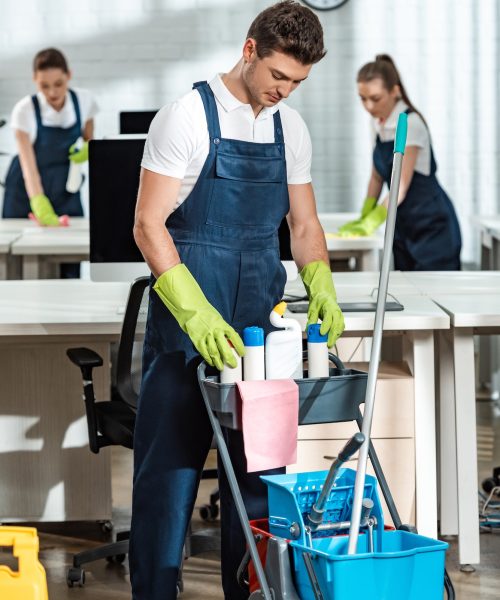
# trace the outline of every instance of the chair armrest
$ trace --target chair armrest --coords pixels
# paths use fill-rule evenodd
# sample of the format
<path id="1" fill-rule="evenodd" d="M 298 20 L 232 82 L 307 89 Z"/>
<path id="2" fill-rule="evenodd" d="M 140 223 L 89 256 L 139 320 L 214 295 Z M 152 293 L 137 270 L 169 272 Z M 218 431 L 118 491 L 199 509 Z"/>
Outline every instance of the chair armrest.
<path id="1" fill-rule="evenodd" d="M 103 365 L 103 360 L 101 356 L 94 351 L 88 348 L 83 347 L 81 348 L 71 348 L 66 351 L 68 358 L 77 366 L 81 368 L 88 368 L 99 367 Z"/>

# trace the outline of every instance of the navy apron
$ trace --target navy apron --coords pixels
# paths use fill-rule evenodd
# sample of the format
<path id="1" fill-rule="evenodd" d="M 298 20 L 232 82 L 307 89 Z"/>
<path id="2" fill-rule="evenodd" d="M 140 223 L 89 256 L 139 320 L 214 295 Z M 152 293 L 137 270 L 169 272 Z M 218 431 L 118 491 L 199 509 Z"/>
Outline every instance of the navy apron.
<path id="1" fill-rule="evenodd" d="M 461 235 L 458 221 L 453 205 L 436 178 L 437 167 L 431 145 L 431 167 L 429 175 L 424 175 L 415 171 L 407 193 L 402 203 L 398 205 L 393 248 L 395 269 L 405 271 L 423 271 L 460 270 Z M 389 187 L 390 184 L 393 160 L 394 141 L 382 142 L 377 134 L 376 144 L 373 153 L 373 162 L 376 170 Z M 408 115 L 413 110 L 409 109 L 405 111 Z"/>
<path id="2" fill-rule="evenodd" d="M 79 192 L 73 193 L 68 193 L 65 188 L 69 170 L 69 163 L 68 154 L 70 146 L 81 136 L 82 127 L 79 103 L 75 91 L 69 90 L 70 95 L 75 109 L 76 121 L 70 128 L 44 126 L 42 122 L 39 102 L 36 94 L 32 97 L 35 113 L 37 129 L 36 139 L 33 145 L 37 164 L 41 179 L 44 193 L 49 199 L 58 215 L 83 216 L 83 211 Z M 29 197 L 26 190 L 20 163 L 18 155 L 11 162 L 6 178 L 2 218 L 27 218 L 30 211 Z"/>
<path id="3" fill-rule="evenodd" d="M 275 143 L 256 143 L 222 138 L 215 99 L 209 85 L 205 82 L 195 85 L 203 100 L 209 132 L 209 154 L 191 194 L 169 217 L 167 226 L 181 258 L 201 287 L 208 300 L 241 335 L 243 328 L 250 325 L 261 326 L 266 333 L 270 331 L 269 312 L 282 298 L 286 277 L 279 255 L 278 228 L 289 209 L 284 140 L 279 112 L 273 114 Z M 191 342 L 155 292 L 151 289 L 143 358 L 143 375 L 135 429 L 134 446 L 135 463 L 130 553 L 131 580 L 134 600 L 174 600 L 184 540 L 193 509 L 201 473 L 213 435 L 196 377 L 196 369 L 201 359 Z M 223 468 L 219 463 L 219 485 L 221 500 L 222 578 L 225 597 L 231 600 L 247 599 L 248 594 L 237 586 L 236 572 L 245 550 L 245 540 Z M 250 520 L 267 516 L 267 490 L 259 478 L 260 473 L 247 473 L 241 432 L 223 430 Z"/>

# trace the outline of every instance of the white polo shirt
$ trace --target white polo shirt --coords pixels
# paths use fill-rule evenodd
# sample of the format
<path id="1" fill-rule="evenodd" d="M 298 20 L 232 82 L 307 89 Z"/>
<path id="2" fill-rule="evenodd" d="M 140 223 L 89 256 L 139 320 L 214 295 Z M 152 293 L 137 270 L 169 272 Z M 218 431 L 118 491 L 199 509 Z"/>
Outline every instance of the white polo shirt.
<path id="1" fill-rule="evenodd" d="M 193 90 L 175 102 L 162 108 L 153 119 L 146 141 L 142 164 L 145 169 L 182 180 L 181 187 L 176 207 L 184 201 L 193 188 L 201 172 L 209 151 L 209 136 L 205 111 L 199 91 Z M 283 128 L 288 184 L 305 184 L 311 181 L 310 169 L 312 152 L 310 136 L 307 127 L 297 111 L 281 102 L 272 107 L 264 107 L 256 117 L 250 105 L 243 103 L 231 94 L 221 79 L 221 75 L 217 75 L 209 84 L 215 96 L 222 137 L 232 139 L 261 143 L 274 143 L 274 125 L 273 114 L 279 109 Z"/>
<path id="2" fill-rule="evenodd" d="M 37 93 L 40 108 L 42 124 L 46 126 L 67 128 L 72 126 L 76 121 L 76 115 L 73 102 L 68 90 L 63 107 L 60 111 L 55 110 L 48 102 L 42 92 Z M 12 129 L 20 130 L 28 133 L 32 143 L 35 142 L 37 131 L 35 111 L 32 100 L 32 96 L 24 96 L 14 107 L 12 112 L 10 125 Z M 91 92 L 85 89 L 76 88 L 72 88 L 76 95 L 79 103 L 81 117 L 82 129 L 84 128 L 86 122 L 94 117 L 98 111 L 98 107 Z"/>
<path id="3" fill-rule="evenodd" d="M 420 149 L 418 153 L 414 170 L 424 175 L 430 175 L 431 159 L 431 146 L 430 135 L 427 127 L 420 116 L 415 112 L 411 112 L 408 116 L 408 125 L 406 146 L 415 146 Z M 396 104 L 393 110 L 385 122 L 381 123 L 378 119 L 372 119 L 372 132 L 374 145 L 375 145 L 377 133 L 382 142 L 394 141 L 395 133 L 399 114 L 407 110 L 408 106 L 403 100 L 399 100 Z"/>

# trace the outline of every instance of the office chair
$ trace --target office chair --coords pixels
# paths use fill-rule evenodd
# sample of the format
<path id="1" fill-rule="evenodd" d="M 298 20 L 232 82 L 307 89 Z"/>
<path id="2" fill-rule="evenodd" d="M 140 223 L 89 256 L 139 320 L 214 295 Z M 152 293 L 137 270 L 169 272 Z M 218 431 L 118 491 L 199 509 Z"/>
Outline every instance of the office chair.
<path id="1" fill-rule="evenodd" d="M 90 451 L 97 454 L 105 446 L 120 445 L 132 450 L 137 401 L 141 377 L 141 360 L 147 310 L 149 286 L 149 277 L 142 277 L 135 280 L 131 285 L 123 322 L 116 361 L 116 382 L 111 391 L 111 400 L 98 402 L 95 398 L 92 375 L 93 368 L 103 366 L 103 358 L 89 348 L 72 348 L 67 350 L 67 355 L 72 362 L 80 368 L 82 374 Z M 125 559 L 129 549 L 129 531 L 117 533 L 116 541 L 96 548 L 73 555 L 73 566 L 68 569 L 67 583 L 70 588 L 76 585 L 82 587 L 85 582 L 85 572 L 82 565 L 105 557 L 109 562 L 122 563 Z M 209 551 L 220 552 L 220 532 L 215 529 L 192 531 L 190 526 L 186 537 L 184 553 L 185 558 Z M 200 507 L 200 515 L 207 520 L 212 520 L 218 515 L 218 491 L 211 493 L 210 504 Z M 202 475 L 202 479 L 217 478 L 217 469 L 205 469 Z M 179 594 L 183 588 L 181 570 L 178 585 Z"/>

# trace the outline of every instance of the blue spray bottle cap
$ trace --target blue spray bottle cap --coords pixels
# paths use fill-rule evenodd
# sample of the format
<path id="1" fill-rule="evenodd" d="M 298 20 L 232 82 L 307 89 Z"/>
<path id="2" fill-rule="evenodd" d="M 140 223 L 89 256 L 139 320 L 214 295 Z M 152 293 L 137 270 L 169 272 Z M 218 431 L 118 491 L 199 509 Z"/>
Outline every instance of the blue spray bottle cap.
<path id="1" fill-rule="evenodd" d="M 326 335 L 321 335 L 320 330 L 322 324 L 309 324 L 307 331 L 307 341 L 311 343 L 322 343 L 327 342 L 328 336 Z"/>
<path id="2" fill-rule="evenodd" d="M 243 329 L 243 338 L 244 346 L 264 346 L 264 332 L 262 328 L 255 326 L 250 326 Z"/>

